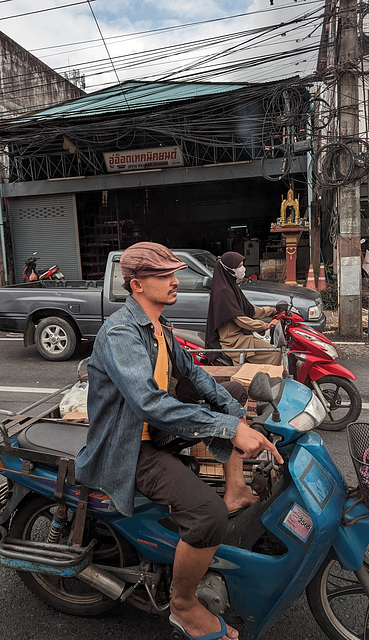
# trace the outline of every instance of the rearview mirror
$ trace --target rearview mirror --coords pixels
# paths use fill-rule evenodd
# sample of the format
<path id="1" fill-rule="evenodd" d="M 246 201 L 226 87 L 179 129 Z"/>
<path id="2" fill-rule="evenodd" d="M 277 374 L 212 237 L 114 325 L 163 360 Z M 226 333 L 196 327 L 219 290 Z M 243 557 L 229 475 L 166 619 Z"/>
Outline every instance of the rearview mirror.
<path id="1" fill-rule="evenodd" d="M 274 401 L 272 389 L 269 376 L 266 372 L 259 371 L 255 375 L 251 381 L 249 386 L 249 390 L 248 394 L 252 399 L 270 404 L 271 404 L 274 410 L 272 416 L 273 422 L 280 422 L 280 414 L 276 405 Z"/>
<path id="2" fill-rule="evenodd" d="M 287 301 L 282 300 L 277 303 L 275 308 L 278 313 L 284 312 L 288 310 L 288 307 L 289 305 Z"/>
<path id="3" fill-rule="evenodd" d="M 204 288 L 211 289 L 212 285 L 212 277 L 208 276 L 204 276 L 203 281 L 203 286 Z"/>
<path id="4" fill-rule="evenodd" d="M 265 402 L 272 403 L 273 399 L 272 390 L 270 382 L 270 378 L 268 374 L 264 372 L 258 371 L 252 379 L 250 383 L 248 393 L 251 398 L 255 400 Z"/>

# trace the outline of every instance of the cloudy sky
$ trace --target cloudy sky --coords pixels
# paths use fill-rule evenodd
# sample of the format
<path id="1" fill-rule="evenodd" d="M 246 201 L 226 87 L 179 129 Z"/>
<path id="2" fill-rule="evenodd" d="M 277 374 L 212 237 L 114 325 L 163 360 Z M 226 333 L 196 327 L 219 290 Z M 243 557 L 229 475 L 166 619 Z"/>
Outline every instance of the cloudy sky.
<path id="1" fill-rule="evenodd" d="M 319 42 L 324 0 L 274 0 L 272 7 L 269 0 L 118 0 L 0 0 L 0 30 L 61 74 L 77 72 L 85 77 L 86 90 L 90 92 L 121 81 L 132 79 L 163 79 L 197 81 L 259 82 L 297 75 L 303 76 L 315 70 L 316 49 Z"/>

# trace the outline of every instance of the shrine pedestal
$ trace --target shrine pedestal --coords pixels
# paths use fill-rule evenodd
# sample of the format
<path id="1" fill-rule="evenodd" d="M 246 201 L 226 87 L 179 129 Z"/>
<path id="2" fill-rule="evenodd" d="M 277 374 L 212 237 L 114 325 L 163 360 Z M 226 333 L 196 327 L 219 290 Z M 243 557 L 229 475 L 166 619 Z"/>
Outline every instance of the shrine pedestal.
<path id="1" fill-rule="evenodd" d="M 272 224 L 270 229 L 271 233 L 282 233 L 286 240 L 286 276 L 285 283 L 295 285 L 297 284 L 296 277 L 296 268 L 297 246 L 303 231 L 307 230 L 308 227 L 293 223 L 287 223 L 282 225 Z"/>

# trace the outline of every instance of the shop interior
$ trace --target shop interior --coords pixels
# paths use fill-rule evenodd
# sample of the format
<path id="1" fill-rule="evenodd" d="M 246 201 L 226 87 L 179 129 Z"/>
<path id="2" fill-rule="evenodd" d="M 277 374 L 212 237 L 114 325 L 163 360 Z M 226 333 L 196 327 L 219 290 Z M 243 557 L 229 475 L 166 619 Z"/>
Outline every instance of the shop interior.
<path id="1" fill-rule="evenodd" d="M 238 251 L 246 256 L 247 275 L 251 278 L 260 278 L 266 280 L 284 281 L 285 252 L 283 235 L 270 234 L 270 225 L 279 218 L 281 201 L 285 198 L 290 184 L 282 181 L 268 182 L 261 178 L 165 187 L 84 193 L 76 195 L 81 256 L 83 277 L 89 279 L 103 277 L 108 251 L 124 248 L 135 242 L 147 240 L 163 243 L 172 248 L 199 248 L 206 249 L 217 255 L 230 250 Z M 305 276 L 309 266 L 309 233 L 304 231 L 299 242 L 297 264 L 297 278 Z M 296 180 L 293 186 L 295 197 L 299 197 L 301 217 L 307 216 L 307 202 L 305 185 Z"/>

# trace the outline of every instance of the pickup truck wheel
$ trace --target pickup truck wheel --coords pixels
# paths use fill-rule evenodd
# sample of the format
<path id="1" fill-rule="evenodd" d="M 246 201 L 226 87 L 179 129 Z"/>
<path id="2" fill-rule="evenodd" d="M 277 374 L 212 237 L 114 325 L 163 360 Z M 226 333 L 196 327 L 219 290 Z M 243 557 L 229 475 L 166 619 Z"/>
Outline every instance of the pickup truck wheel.
<path id="1" fill-rule="evenodd" d="M 62 361 L 69 359 L 74 353 L 77 343 L 77 337 L 74 329 L 68 321 L 62 318 L 56 317 L 49 317 L 42 320 L 37 326 L 35 332 L 35 341 L 37 349 L 42 356 L 47 360 Z"/>

